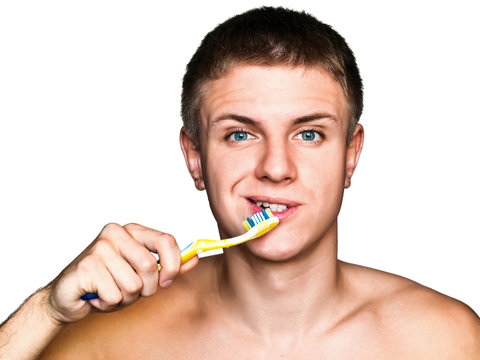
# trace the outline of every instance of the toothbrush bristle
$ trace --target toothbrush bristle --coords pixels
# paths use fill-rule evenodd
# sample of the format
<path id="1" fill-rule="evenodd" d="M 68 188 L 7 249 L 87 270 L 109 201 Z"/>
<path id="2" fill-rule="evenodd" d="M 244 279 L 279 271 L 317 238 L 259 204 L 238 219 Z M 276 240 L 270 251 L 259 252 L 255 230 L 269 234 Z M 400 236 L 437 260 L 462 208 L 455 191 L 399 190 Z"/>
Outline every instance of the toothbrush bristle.
<path id="1" fill-rule="evenodd" d="M 275 217 L 270 209 L 266 208 L 252 215 L 251 218 L 247 217 L 245 221 L 244 220 L 242 224 L 247 231 L 256 226 L 260 235 L 267 232 L 278 224 L 278 220 L 273 223 L 266 221 Z"/>
<path id="2" fill-rule="evenodd" d="M 254 214 L 252 218 L 254 219 L 251 219 L 255 222 L 255 226 L 256 225 L 260 223 L 265 220 L 261 212 L 258 212 Z"/>
<path id="3" fill-rule="evenodd" d="M 268 217 L 269 218 L 273 218 L 274 216 L 270 208 L 268 208 L 264 211 L 267 213 Z"/>
<path id="4" fill-rule="evenodd" d="M 262 208 L 262 213 L 265 219 L 268 219 L 269 217 L 269 216 L 264 208 Z"/>

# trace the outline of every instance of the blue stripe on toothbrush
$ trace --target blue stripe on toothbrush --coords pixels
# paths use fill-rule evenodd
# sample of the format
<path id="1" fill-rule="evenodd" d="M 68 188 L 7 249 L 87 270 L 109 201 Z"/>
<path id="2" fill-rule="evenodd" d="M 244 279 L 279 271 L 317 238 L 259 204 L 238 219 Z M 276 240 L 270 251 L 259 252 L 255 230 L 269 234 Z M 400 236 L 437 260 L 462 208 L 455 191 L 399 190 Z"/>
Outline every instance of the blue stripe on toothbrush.
<path id="1" fill-rule="evenodd" d="M 87 301 L 89 300 L 96 299 L 98 298 L 98 294 L 96 293 L 88 293 L 84 295 L 81 298 L 81 300 Z"/>
<path id="2" fill-rule="evenodd" d="M 262 208 L 262 214 L 264 215 L 265 219 L 268 219 L 269 217 L 264 208 Z"/>

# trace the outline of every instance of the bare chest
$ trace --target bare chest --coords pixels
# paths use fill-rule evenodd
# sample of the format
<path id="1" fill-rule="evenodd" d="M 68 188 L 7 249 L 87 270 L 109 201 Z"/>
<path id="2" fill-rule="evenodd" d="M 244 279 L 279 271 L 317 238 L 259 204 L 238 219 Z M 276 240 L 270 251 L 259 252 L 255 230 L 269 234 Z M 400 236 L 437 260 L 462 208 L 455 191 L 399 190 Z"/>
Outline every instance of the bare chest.
<path id="1" fill-rule="evenodd" d="M 294 333 L 290 339 L 271 341 L 266 341 L 260 337 L 250 336 L 240 336 L 227 330 L 219 331 L 194 332 L 188 331 L 182 333 L 174 332 L 162 338 L 156 338 L 146 334 L 136 337 L 131 336 L 120 343 L 112 343 L 109 352 L 114 359 L 138 359 L 173 360 L 180 359 L 184 360 L 193 359 L 199 360 L 204 359 L 213 360 L 230 358 L 238 360 L 249 359 L 286 359 L 299 360 L 308 359 L 331 360 L 340 359 L 344 360 L 353 359 L 357 360 L 368 359 L 403 359 L 408 357 L 391 344 L 378 337 L 364 336 L 360 334 L 344 334 L 344 336 L 328 335 L 321 337 L 314 337 L 297 338 Z"/>

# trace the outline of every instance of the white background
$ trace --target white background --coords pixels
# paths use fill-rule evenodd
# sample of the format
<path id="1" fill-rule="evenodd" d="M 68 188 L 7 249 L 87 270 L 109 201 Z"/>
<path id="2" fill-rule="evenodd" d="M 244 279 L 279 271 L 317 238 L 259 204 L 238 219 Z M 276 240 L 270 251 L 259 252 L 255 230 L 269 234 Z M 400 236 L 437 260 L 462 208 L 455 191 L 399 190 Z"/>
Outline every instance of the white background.
<path id="1" fill-rule="evenodd" d="M 473 2 L 411 1 L 396 2 L 342 1 L 244 1 L 239 2 L 215 1 L 188 2 L 132 1 L 2 1 L 0 7 L 0 320 L 6 317 L 33 291 L 49 282 L 94 239 L 104 224 L 136 222 L 174 234 L 181 243 L 197 237 L 216 237 L 216 228 L 204 193 L 197 192 L 186 170 L 178 144 L 180 89 L 184 68 L 204 34 L 226 18 L 254 6 L 273 4 L 307 10 L 339 31 L 346 38 L 356 54 L 365 84 L 365 110 L 362 119 L 366 132 L 365 148 L 351 189 L 347 190 L 340 219 L 340 259 L 400 274 L 459 299 L 480 312 L 478 245 L 479 240 L 479 113 L 480 55 L 478 43 L 480 28 Z"/>

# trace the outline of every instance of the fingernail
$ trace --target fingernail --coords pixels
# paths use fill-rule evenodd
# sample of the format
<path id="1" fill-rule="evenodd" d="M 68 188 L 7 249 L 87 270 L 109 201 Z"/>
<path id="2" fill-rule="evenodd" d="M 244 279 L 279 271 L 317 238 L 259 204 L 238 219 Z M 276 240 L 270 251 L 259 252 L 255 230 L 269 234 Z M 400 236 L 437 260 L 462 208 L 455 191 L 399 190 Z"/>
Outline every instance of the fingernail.
<path id="1" fill-rule="evenodd" d="M 161 286 L 162 288 L 166 288 L 170 286 L 173 282 L 173 280 L 167 280 L 163 282 L 162 281 Z"/>

